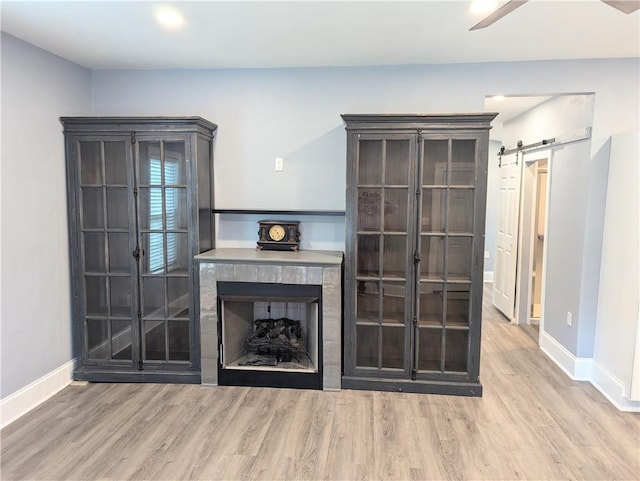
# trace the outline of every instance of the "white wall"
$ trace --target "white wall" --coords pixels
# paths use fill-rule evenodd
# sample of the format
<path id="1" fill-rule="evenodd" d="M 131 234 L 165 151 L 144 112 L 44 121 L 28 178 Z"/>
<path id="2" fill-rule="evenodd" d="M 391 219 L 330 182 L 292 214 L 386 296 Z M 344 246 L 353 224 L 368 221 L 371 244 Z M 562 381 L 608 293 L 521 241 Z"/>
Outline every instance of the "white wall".
<path id="1" fill-rule="evenodd" d="M 93 73 L 93 99 L 95 115 L 200 115 L 220 125 L 215 150 L 216 208 L 312 209 L 343 209 L 345 204 L 345 154 L 346 138 L 340 113 L 459 112 L 484 111 L 484 95 L 497 93 L 514 94 L 596 92 L 594 134 L 604 136 L 632 129 L 638 125 L 638 59 L 568 61 L 390 67 L 175 71 L 98 71 Z M 342 218 L 328 218 L 317 224 L 316 219 L 302 219 L 303 247 L 344 249 L 344 223 Z M 256 236 L 256 217 L 220 216 L 218 246 L 253 244 Z M 274 157 L 285 157 L 284 172 L 274 172 Z"/>
<path id="2" fill-rule="evenodd" d="M 2 142 L 1 215 L 2 228 L 1 261 L 2 290 L 1 319 L 1 395 L 2 399 L 66 364 L 73 358 L 70 304 L 70 285 L 64 150 L 62 128 L 57 118 L 63 115 L 87 115 L 90 111 L 90 71 L 3 33 L 1 39 L 1 97 Z"/>
<path id="3" fill-rule="evenodd" d="M 594 355 L 596 381 L 602 389 L 609 392 L 614 401 L 623 406 L 631 401 L 640 401 L 640 396 L 631 394 L 634 356 L 640 356 L 640 345 L 635 334 L 638 328 L 640 303 L 640 235 L 639 230 L 640 208 L 640 132 L 612 136 L 605 216 L 601 271 L 600 275 Z M 636 402 L 636 408 L 640 408 L 640 402 Z M 635 372 L 635 376 L 640 376 L 640 372 Z M 640 379 L 634 379 L 637 384 Z"/>

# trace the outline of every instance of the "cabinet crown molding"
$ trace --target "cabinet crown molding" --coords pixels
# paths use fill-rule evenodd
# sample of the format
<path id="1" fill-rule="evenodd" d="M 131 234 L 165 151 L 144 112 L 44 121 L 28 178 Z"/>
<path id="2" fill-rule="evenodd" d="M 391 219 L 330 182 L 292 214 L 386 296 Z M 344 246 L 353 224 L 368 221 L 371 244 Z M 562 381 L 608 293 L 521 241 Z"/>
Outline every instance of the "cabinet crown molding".
<path id="1" fill-rule="evenodd" d="M 482 112 L 478 113 L 447 113 L 425 114 L 341 114 L 347 130 L 360 130 L 364 129 L 379 130 L 409 130 L 422 129 L 426 130 L 457 129 L 486 130 L 490 128 L 490 122 L 499 114 L 496 112 Z"/>

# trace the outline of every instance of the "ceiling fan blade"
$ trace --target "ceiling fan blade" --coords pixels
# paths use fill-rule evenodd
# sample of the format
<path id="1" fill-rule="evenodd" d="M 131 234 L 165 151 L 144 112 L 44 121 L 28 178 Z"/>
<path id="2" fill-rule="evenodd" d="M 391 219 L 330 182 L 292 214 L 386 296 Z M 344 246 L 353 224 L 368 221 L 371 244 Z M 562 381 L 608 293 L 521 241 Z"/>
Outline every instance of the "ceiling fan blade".
<path id="1" fill-rule="evenodd" d="M 470 31 L 476 30 L 488 27 L 500 19 L 526 3 L 529 0 L 510 0 L 474 26 L 470 28 Z"/>
<path id="2" fill-rule="evenodd" d="M 629 14 L 640 9 L 640 0 L 600 0 L 604 3 L 626 14 Z"/>

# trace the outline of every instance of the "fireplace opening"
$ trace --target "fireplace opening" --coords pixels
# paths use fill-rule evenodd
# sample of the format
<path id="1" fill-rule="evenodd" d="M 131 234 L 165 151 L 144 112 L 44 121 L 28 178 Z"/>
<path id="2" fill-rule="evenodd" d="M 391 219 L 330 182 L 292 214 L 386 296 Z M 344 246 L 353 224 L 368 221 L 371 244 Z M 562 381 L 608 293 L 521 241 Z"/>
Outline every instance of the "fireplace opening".
<path id="1" fill-rule="evenodd" d="M 238 282 L 218 282 L 219 336 L 219 385 L 242 385 L 322 389 L 321 319 L 322 286 Z"/>

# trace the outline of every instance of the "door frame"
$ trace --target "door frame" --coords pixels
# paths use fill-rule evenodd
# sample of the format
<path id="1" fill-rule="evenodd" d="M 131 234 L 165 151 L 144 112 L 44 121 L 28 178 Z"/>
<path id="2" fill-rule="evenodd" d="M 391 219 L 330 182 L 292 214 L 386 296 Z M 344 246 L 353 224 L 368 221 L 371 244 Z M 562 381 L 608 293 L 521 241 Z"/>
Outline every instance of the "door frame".
<path id="1" fill-rule="evenodd" d="M 544 331 L 544 311 L 546 287 L 546 278 L 549 231 L 548 229 L 552 178 L 553 148 L 523 153 L 520 205 L 519 235 L 518 246 L 516 288 L 515 310 L 513 324 L 529 326 L 531 318 L 530 306 L 532 297 L 532 283 L 535 225 L 536 200 L 538 185 L 537 162 L 547 160 L 547 181 L 545 211 L 545 239 L 542 256 L 541 312 L 540 316 L 539 335 Z"/>

